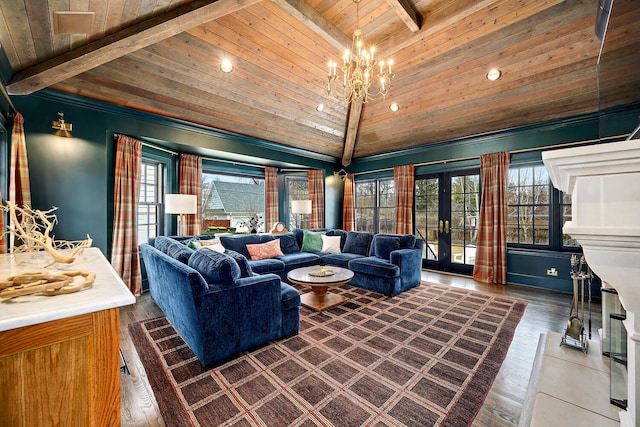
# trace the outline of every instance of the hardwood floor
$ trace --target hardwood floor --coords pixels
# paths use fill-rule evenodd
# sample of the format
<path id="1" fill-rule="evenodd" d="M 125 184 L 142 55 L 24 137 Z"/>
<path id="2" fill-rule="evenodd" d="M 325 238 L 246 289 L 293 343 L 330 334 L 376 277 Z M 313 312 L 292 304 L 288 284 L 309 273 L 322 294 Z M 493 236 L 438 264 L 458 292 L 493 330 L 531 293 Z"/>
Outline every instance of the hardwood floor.
<path id="1" fill-rule="evenodd" d="M 476 290 L 483 293 L 503 295 L 528 301 L 528 305 L 522 320 L 518 327 L 506 358 L 481 410 L 474 421 L 473 426 L 517 426 L 519 421 L 540 334 L 549 331 L 564 333 L 571 304 L 571 295 L 529 287 L 510 285 L 505 286 L 481 284 L 468 277 L 443 274 L 430 271 L 422 271 L 422 277 L 425 281 Z M 121 374 L 122 406 L 122 426 L 165 426 L 141 363 L 128 333 L 128 324 L 163 314 L 147 293 L 139 298 L 135 305 L 123 308 L 121 314 L 121 348 L 131 374 Z M 592 305 L 592 327 L 593 339 L 598 339 L 598 330 L 601 326 L 601 304 L 595 301 Z"/>

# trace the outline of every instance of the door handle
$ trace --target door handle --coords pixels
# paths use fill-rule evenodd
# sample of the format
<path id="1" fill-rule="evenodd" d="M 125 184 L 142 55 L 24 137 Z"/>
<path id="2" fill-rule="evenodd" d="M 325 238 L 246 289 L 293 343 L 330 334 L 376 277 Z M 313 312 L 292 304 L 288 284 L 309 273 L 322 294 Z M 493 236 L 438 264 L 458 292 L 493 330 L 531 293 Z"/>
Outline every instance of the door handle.
<path id="1" fill-rule="evenodd" d="M 442 233 L 443 233 L 443 220 L 439 220 L 439 232 Z"/>
<path id="2" fill-rule="evenodd" d="M 449 228 L 449 221 L 447 220 L 446 219 L 444 228 L 445 230 L 445 234 L 449 234 L 450 229 Z"/>

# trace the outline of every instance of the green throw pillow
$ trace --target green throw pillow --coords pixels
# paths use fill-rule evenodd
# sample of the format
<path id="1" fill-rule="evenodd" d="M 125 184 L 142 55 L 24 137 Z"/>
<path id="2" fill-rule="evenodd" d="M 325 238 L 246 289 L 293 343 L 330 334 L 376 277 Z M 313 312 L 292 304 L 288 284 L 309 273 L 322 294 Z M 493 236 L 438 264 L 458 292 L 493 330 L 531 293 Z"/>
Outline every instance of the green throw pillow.
<path id="1" fill-rule="evenodd" d="M 326 234 L 323 232 L 314 232 L 306 230 L 303 230 L 303 242 L 302 246 L 301 251 L 306 252 L 320 252 L 323 246 L 322 235 Z"/>

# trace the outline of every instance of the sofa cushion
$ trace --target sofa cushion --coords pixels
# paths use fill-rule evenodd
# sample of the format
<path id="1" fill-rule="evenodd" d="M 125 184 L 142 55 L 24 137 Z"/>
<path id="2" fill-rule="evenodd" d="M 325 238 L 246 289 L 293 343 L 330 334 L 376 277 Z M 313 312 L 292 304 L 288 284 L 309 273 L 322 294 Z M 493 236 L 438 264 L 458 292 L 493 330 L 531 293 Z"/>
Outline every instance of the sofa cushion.
<path id="1" fill-rule="evenodd" d="M 321 251 L 324 253 L 332 253 L 334 254 L 341 253 L 341 236 L 336 236 L 322 235 L 322 247 Z"/>
<path id="2" fill-rule="evenodd" d="M 277 274 L 283 272 L 285 268 L 284 262 L 278 259 L 274 258 L 268 258 L 270 259 L 256 260 L 250 260 L 249 263 L 253 272 L 258 274 L 273 273 Z"/>
<path id="3" fill-rule="evenodd" d="M 302 246 L 301 251 L 306 252 L 320 252 L 322 248 L 322 235 L 326 234 L 323 232 L 316 232 L 307 230 L 303 230 L 303 242 Z"/>
<path id="4" fill-rule="evenodd" d="M 365 232 L 349 231 L 347 234 L 346 240 L 344 245 L 343 252 L 350 253 L 358 254 L 363 256 L 367 256 L 372 238 L 373 234 L 369 232 Z"/>
<path id="5" fill-rule="evenodd" d="M 207 283 L 224 284 L 232 284 L 241 276 L 240 268 L 234 259 L 228 255 L 211 250 L 207 248 L 201 248 L 193 253 L 189 260 L 188 265 L 198 271 Z"/>
<path id="6" fill-rule="evenodd" d="M 168 237 L 164 236 L 159 236 L 155 238 L 154 245 L 155 248 L 166 254 L 168 246 L 173 243 L 177 243 L 177 241 Z"/>
<path id="7" fill-rule="evenodd" d="M 254 275 L 246 257 L 241 254 L 231 250 L 224 250 L 224 253 L 234 259 L 238 265 L 240 269 L 240 277 L 244 278 L 245 277 L 250 277 Z M 208 249 L 212 249 L 209 246 Z"/>
<path id="8" fill-rule="evenodd" d="M 280 247 L 284 255 L 288 254 L 300 252 L 300 248 L 298 245 L 295 235 L 292 233 L 284 233 L 279 235 L 280 243 Z"/>
<path id="9" fill-rule="evenodd" d="M 396 265 L 392 264 L 388 261 L 377 257 L 364 257 L 349 261 L 348 268 L 355 273 L 361 273 L 374 276 L 390 278 L 394 278 L 400 276 L 400 268 Z"/>
<path id="10" fill-rule="evenodd" d="M 250 259 L 250 255 L 246 247 L 247 244 L 257 244 L 261 243 L 259 235 L 255 234 L 246 234 L 248 235 L 234 236 L 220 236 L 220 240 L 225 249 L 229 249 L 239 253 Z"/>
<path id="11" fill-rule="evenodd" d="M 166 250 L 166 254 L 171 257 L 183 263 L 184 264 L 188 264 L 189 259 L 194 252 L 194 251 L 185 245 L 176 241 L 174 241 L 167 246 Z"/>
<path id="12" fill-rule="evenodd" d="M 288 254 L 278 257 L 285 265 L 285 269 L 289 270 L 305 266 L 318 264 L 320 260 L 320 256 L 314 253 L 300 252 Z"/>
<path id="13" fill-rule="evenodd" d="M 276 239 L 265 243 L 255 244 L 247 244 L 246 246 L 252 260 L 259 260 L 273 258 L 284 255 L 280 247 L 280 239 Z"/>
<path id="14" fill-rule="evenodd" d="M 399 249 L 412 249 L 416 248 L 416 237 L 411 234 L 405 234 L 383 233 L 379 233 L 374 236 L 373 239 L 369 254 L 371 256 L 376 256 L 375 251 L 375 243 L 376 239 L 383 238 L 391 237 L 399 239 L 400 245 Z"/>
<path id="15" fill-rule="evenodd" d="M 342 253 L 338 254 L 321 254 L 322 263 L 344 268 L 348 268 L 348 264 L 350 260 L 362 258 L 362 255 L 350 253 Z"/>
<path id="16" fill-rule="evenodd" d="M 400 241 L 399 237 L 389 236 L 376 236 L 373 241 L 372 245 L 374 250 L 374 255 L 389 261 L 391 252 L 400 249 Z"/>

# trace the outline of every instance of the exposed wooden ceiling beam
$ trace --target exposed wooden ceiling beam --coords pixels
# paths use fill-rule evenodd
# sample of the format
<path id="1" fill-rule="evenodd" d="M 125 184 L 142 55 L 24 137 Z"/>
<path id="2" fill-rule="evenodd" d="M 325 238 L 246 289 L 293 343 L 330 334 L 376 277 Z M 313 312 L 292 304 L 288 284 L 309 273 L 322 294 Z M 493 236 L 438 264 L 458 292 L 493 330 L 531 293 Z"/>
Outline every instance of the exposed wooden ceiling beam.
<path id="1" fill-rule="evenodd" d="M 420 18 L 412 7 L 407 0 L 387 0 L 387 3 L 393 8 L 396 13 L 407 26 L 411 32 L 416 32 L 420 30 L 420 24 L 421 26 Z"/>
<path id="2" fill-rule="evenodd" d="M 7 87 L 8 93 L 14 95 L 28 95 L 36 91 L 60 82 L 135 51 L 161 41 L 192 28 L 219 18 L 259 2 L 262 0 L 201 0 L 191 2 L 186 5 L 117 32 L 26 69 L 16 74 Z"/>
<path id="3" fill-rule="evenodd" d="M 432 15 L 425 16 L 422 23 L 421 28 L 414 37 L 407 37 L 406 34 L 392 36 L 379 45 L 378 48 L 382 57 L 389 57 L 397 52 L 401 51 L 409 46 L 427 38 L 450 25 L 494 4 L 502 0 L 482 0 L 478 1 L 472 0 L 446 0 L 438 11 Z M 456 13 L 449 13 L 450 8 L 445 6 L 448 4 L 456 5 Z M 556 2 L 559 0 L 552 0 Z"/>
<path id="4" fill-rule="evenodd" d="M 351 163 L 352 158 L 355 146 L 355 142 L 361 117 L 362 107 L 362 99 L 351 101 L 347 128 L 345 136 L 345 142 L 342 160 L 342 165 L 346 167 Z"/>
<path id="5" fill-rule="evenodd" d="M 312 30 L 326 41 L 338 49 L 340 52 L 351 45 L 351 39 L 344 34 L 341 30 L 336 27 L 322 16 L 319 12 L 312 8 L 308 3 L 303 0 L 272 0 L 272 1 Z"/>

